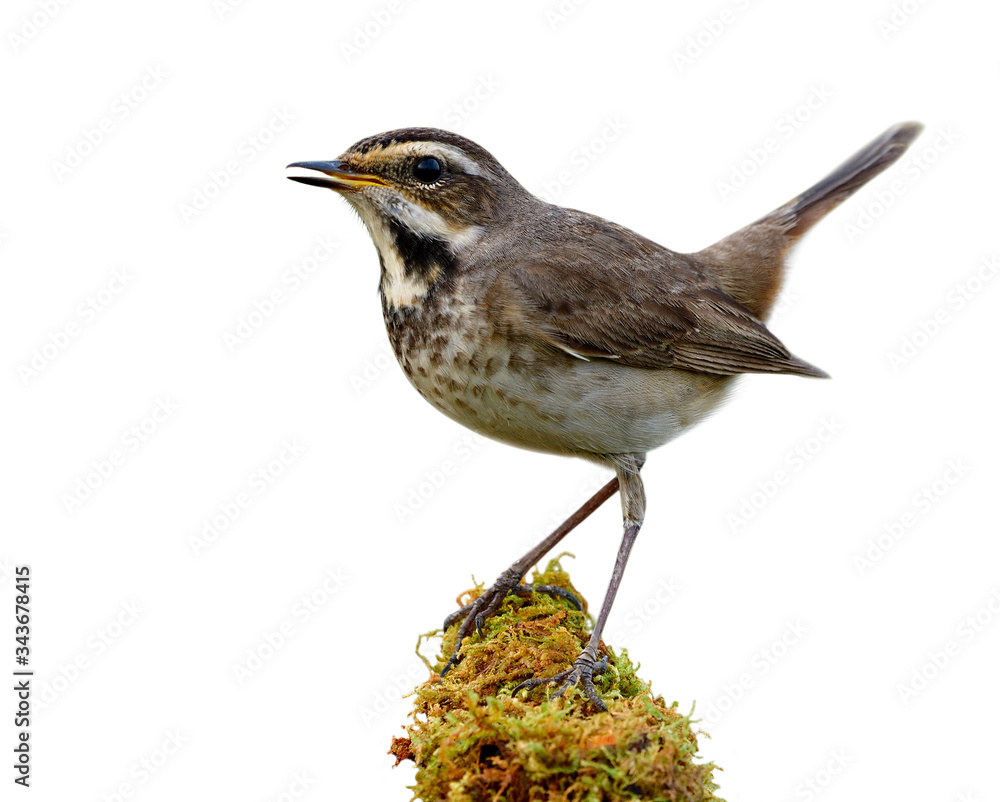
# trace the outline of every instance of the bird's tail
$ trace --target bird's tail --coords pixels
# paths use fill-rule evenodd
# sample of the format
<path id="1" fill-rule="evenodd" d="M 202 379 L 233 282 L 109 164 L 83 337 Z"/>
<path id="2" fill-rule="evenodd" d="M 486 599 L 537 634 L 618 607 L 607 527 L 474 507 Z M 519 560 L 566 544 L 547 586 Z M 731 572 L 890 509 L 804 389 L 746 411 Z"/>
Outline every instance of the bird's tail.
<path id="1" fill-rule="evenodd" d="M 841 165 L 825 178 L 798 196 L 754 224 L 777 225 L 784 229 L 785 235 L 793 241 L 797 239 L 823 217 L 852 194 L 898 160 L 924 127 L 920 123 L 909 122 L 895 125 L 874 140 Z"/>
<path id="2" fill-rule="evenodd" d="M 751 310 L 760 320 L 766 317 L 781 287 L 785 254 L 806 231 L 852 194 L 899 159 L 923 128 L 920 123 L 910 122 L 895 125 L 864 147 L 825 178 L 787 203 L 750 225 L 697 254 L 705 267 L 719 282 L 721 287 Z"/>

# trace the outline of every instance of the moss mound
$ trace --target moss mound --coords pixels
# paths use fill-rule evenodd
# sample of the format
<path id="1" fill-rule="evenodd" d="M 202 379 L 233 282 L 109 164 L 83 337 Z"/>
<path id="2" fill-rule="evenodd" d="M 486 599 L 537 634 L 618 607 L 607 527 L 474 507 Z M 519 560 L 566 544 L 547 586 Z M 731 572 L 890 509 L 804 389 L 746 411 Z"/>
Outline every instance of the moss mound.
<path id="1" fill-rule="evenodd" d="M 715 801 L 714 764 L 696 764 L 697 741 L 689 718 L 651 693 L 648 685 L 638 678 L 625 650 L 617 654 L 602 643 L 600 655 L 609 657 L 608 669 L 593 680 L 610 712 L 597 714 L 579 689 L 568 690 L 563 699 L 547 700 L 558 686 L 549 684 L 511 697 L 511 690 L 525 678 L 558 674 L 576 659 L 588 636 L 588 617 L 563 600 L 539 593 L 527 598 L 509 594 L 497 615 L 485 622 L 482 635 L 467 637 L 461 660 L 442 681 L 437 675 L 454 646 L 458 624 L 444 633 L 436 666 L 426 660 L 433 676 L 416 689 L 412 720 L 403 738 L 394 738 L 390 751 L 399 761 L 409 759 L 418 765 L 413 800 L 460 802 L 543 802 L 595 802 L 599 800 L 682 800 L 696 802 Z M 566 587 L 586 605 L 556 558 L 532 577 L 532 582 Z M 482 586 L 462 594 L 462 604 L 482 593 Z M 441 636 L 435 631 L 420 639 Z"/>

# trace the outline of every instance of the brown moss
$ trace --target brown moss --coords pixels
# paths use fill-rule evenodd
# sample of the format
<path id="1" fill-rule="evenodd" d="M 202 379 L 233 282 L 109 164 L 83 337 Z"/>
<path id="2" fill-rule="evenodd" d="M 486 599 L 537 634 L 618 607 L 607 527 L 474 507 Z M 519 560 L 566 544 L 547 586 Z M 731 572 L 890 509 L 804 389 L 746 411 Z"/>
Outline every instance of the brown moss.
<path id="1" fill-rule="evenodd" d="M 597 713 L 578 689 L 567 692 L 565 699 L 548 700 L 556 686 L 548 685 L 511 697 L 511 689 L 530 676 L 549 676 L 567 668 L 578 655 L 588 636 L 588 618 L 563 600 L 538 593 L 528 598 L 509 595 L 498 614 L 485 622 L 483 634 L 467 637 L 460 661 L 443 680 L 436 677 L 455 642 L 457 624 L 443 634 L 440 653 L 429 680 L 417 688 L 406 738 L 394 738 L 392 751 L 399 761 L 411 758 L 417 766 L 414 800 L 460 802 L 594 802 L 608 800 L 716 801 L 712 763 L 697 763 L 697 741 L 689 718 L 651 693 L 648 685 L 638 678 L 626 652 L 616 653 L 602 643 L 601 655 L 609 658 L 608 670 L 595 678 L 595 686 L 609 708 L 609 713 Z M 583 601 L 556 559 L 532 577 L 532 582 L 563 586 Z M 465 603 L 480 594 L 481 587 L 463 594 Z"/>

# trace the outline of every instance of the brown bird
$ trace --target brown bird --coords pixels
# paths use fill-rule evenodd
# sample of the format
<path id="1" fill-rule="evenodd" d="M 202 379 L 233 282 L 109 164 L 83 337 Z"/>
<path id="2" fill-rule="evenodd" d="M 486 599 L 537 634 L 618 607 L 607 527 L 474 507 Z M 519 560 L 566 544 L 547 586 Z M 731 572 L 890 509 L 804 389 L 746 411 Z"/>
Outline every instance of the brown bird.
<path id="1" fill-rule="evenodd" d="M 646 501 L 640 470 L 648 453 L 693 426 L 720 404 L 740 373 L 774 373 L 826 378 L 826 373 L 795 356 L 763 325 L 782 286 L 786 253 L 813 224 L 898 159 L 923 127 L 915 122 L 892 127 L 819 183 L 763 218 L 699 252 L 679 254 L 608 220 L 541 201 L 517 182 L 488 151 L 466 138 L 438 129 L 407 128 L 362 139 L 335 160 L 289 164 L 289 179 L 338 191 L 357 211 L 372 236 L 381 264 L 380 296 L 389 339 L 406 376 L 424 398 L 448 416 L 480 434 L 527 449 L 586 458 L 612 468 L 617 475 L 564 524 L 501 575 L 493 586 L 445 621 L 446 627 L 462 619 L 457 645 L 442 674 L 457 662 L 463 639 L 498 609 L 507 593 L 567 592 L 520 583 L 528 569 L 610 496 L 620 489 L 625 530 L 609 586 L 588 644 L 571 667 L 553 677 L 527 680 L 515 689 L 559 681 L 556 697 L 578 682 L 597 709 L 607 709 L 593 687 L 592 676 L 606 668 L 606 658 L 598 661 L 600 640 L 631 549 L 643 520 Z"/>

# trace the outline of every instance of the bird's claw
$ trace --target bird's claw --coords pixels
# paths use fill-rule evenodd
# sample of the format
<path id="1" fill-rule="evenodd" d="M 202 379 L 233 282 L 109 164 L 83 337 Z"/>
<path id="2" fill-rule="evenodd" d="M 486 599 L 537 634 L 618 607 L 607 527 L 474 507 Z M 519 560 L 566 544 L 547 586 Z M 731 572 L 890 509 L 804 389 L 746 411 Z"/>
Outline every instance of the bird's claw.
<path id="1" fill-rule="evenodd" d="M 560 682 L 562 683 L 552 696 L 553 699 L 562 697 L 566 690 L 578 684 L 591 703 L 601 712 L 607 712 L 608 708 L 597 693 L 592 681 L 593 675 L 603 673 L 607 667 L 608 661 L 607 656 L 598 661 L 591 653 L 589 649 L 585 649 L 570 668 L 551 677 L 528 679 L 516 686 L 511 693 L 512 697 L 521 690 L 530 689 L 544 684 Z"/>
<path id="2" fill-rule="evenodd" d="M 457 634 L 456 643 L 452 653 L 440 674 L 443 678 L 451 668 L 458 663 L 460 650 L 464 638 L 471 634 L 473 627 L 481 637 L 484 621 L 497 612 L 509 592 L 525 598 L 539 592 L 565 599 L 581 612 L 583 608 L 576 596 L 564 588 L 553 585 L 527 585 L 521 583 L 522 576 L 508 568 L 491 587 L 487 589 L 475 600 L 449 615 L 444 622 L 442 629 L 446 630 L 460 620 L 462 621 Z"/>

